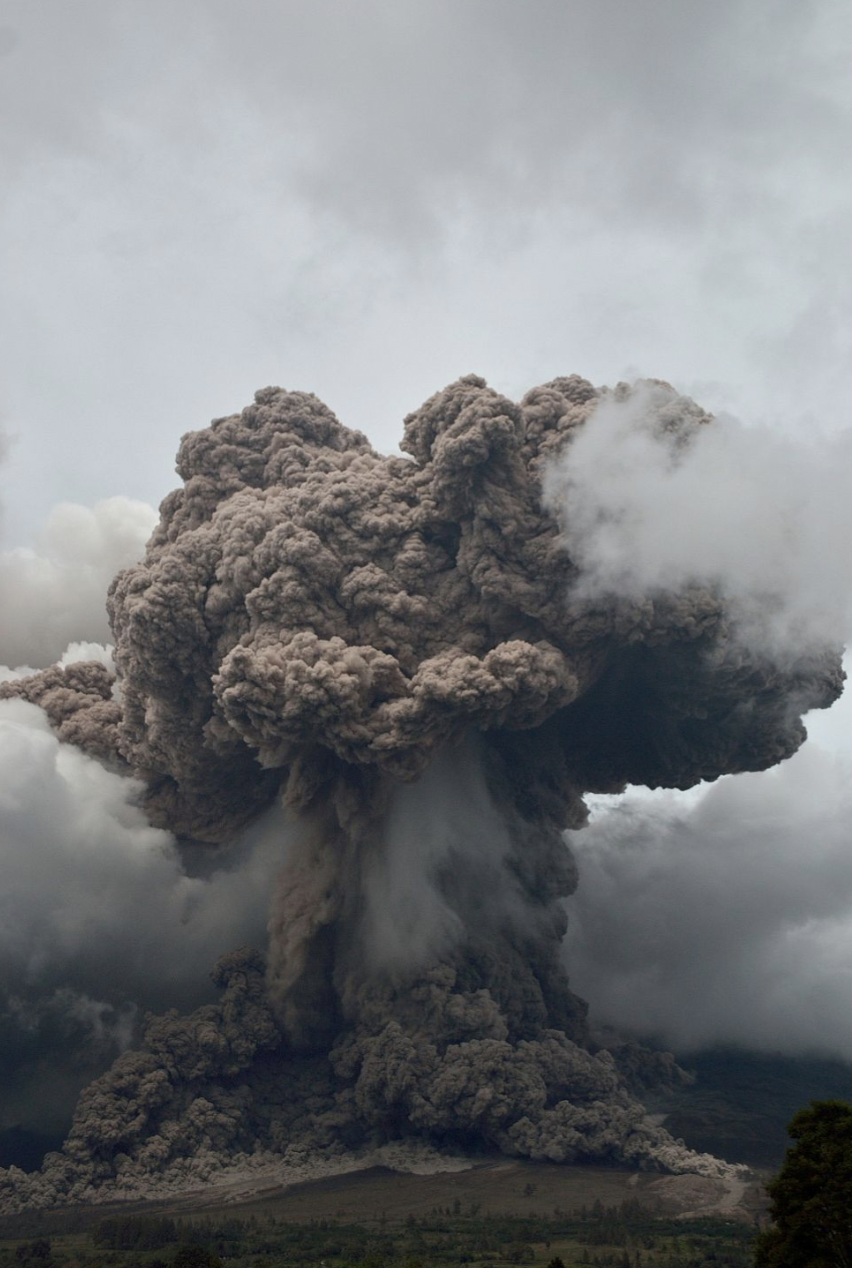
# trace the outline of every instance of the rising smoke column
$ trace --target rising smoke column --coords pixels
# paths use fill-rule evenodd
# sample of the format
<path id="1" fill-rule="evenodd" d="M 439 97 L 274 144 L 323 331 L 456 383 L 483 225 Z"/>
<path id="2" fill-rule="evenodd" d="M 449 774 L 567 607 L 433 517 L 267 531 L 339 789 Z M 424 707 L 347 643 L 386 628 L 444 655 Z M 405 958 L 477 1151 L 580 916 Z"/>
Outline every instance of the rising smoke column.
<path id="1" fill-rule="evenodd" d="M 268 955 L 226 958 L 219 970 L 223 999 L 189 1018 L 152 1022 L 142 1050 L 126 1055 L 83 1096 L 65 1151 L 32 1180 L 10 1176 L 10 1201 L 83 1197 L 105 1184 L 131 1189 L 154 1170 L 197 1179 L 226 1158 L 302 1145 L 325 1150 L 409 1136 L 560 1160 L 594 1156 L 689 1168 L 700 1164 L 645 1121 L 609 1053 L 591 1052 L 583 1003 L 570 990 L 558 957 L 576 870 L 561 833 L 584 822 L 583 792 L 619 792 L 627 782 L 683 788 L 726 772 L 763 769 L 790 755 L 805 737 L 799 713 L 835 700 L 843 678 L 834 652 L 766 658 L 742 645 L 719 587 L 697 584 L 628 598 L 584 595 L 562 531 L 572 509 L 542 510 L 542 474 L 555 457 L 569 464 L 572 441 L 604 401 L 626 398 L 573 376 L 533 389 L 518 406 L 468 375 L 405 419 L 404 457 L 382 457 L 311 395 L 265 388 L 247 409 L 184 438 L 177 459 L 184 486 L 166 498 L 144 562 L 118 575 L 108 598 L 119 685 L 100 667 L 50 671 L 0 688 L 41 705 L 64 737 L 143 781 L 151 824 L 221 851 L 260 812 L 280 798 L 289 818 L 270 915 Z M 678 456 L 711 420 L 694 403 L 655 383 L 641 419 Z"/>

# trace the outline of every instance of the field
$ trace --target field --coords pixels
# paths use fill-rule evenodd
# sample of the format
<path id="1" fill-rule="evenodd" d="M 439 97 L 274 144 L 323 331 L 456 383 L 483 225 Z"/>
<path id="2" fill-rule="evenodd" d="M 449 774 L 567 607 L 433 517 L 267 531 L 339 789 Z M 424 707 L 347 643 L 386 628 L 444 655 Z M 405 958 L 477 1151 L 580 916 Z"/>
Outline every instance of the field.
<path id="1" fill-rule="evenodd" d="M 0 1223 L 0 1265 L 7 1268 L 162 1268 L 177 1261 L 178 1268 L 202 1268 L 217 1259 L 227 1268 L 440 1268 L 445 1265 L 500 1268 L 522 1263 L 542 1268 L 557 1259 L 567 1268 L 577 1265 L 623 1268 L 744 1268 L 751 1263 L 751 1242 L 764 1208 L 759 1184 L 727 1188 L 719 1182 L 592 1167 L 568 1167 L 503 1161 L 448 1174 L 412 1176 L 377 1169 L 280 1189 L 271 1188 L 251 1194 L 209 1193 L 170 1202 L 108 1206 L 9 1218 Z"/>

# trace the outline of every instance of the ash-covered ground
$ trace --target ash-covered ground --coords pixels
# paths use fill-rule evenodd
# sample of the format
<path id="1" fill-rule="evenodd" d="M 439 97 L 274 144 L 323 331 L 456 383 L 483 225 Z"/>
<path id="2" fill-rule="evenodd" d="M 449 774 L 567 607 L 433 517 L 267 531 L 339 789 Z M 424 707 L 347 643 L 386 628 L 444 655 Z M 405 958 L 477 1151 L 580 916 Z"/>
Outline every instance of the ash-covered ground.
<path id="1" fill-rule="evenodd" d="M 280 866 L 270 899 L 267 947 L 227 953 L 216 968 L 219 1002 L 150 1020 L 141 1046 L 124 1054 L 82 1094 L 66 1144 L 37 1173 L 3 1172 L 0 1191 L 6 1209 L 149 1192 L 207 1181 L 223 1170 L 335 1160 L 389 1142 L 561 1161 L 604 1160 L 675 1171 L 718 1172 L 724 1165 L 690 1151 L 649 1120 L 636 1093 L 679 1078 L 674 1062 L 627 1044 L 604 1051 L 590 1038 L 585 1004 L 570 991 L 560 952 L 577 871 L 563 833 L 585 822 L 584 793 L 621 791 L 628 783 L 681 789 L 728 772 L 766 769 L 794 752 L 805 736 L 800 714 L 835 700 L 843 678 L 836 650 L 757 647 L 754 614 L 706 578 L 630 596 L 583 585 L 584 543 L 607 532 L 571 481 L 572 448 L 595 424 L 602 405 L 628 407 L 633 426 L 678 463 L 712 419 L 663 383 L 601 390 L 573 375 L 532 390 L 516 405 L 471 375 L 440 392 L 406 419 L 402 456 L 383 457 L 311 395 L 268 387 L 242 412 L 184 437 L 177 460 L 184 486 L 167 497 L 144 560 L 116 577 L 109 594 L 116 672 L 93 660 L 0 684 L 0 696 L 41 706 L 59 737 L 112 770 L 140 780 L 147 819 L 192 849 L 226 853 L 258 816 L 268 815 L 280 842 Z"/>

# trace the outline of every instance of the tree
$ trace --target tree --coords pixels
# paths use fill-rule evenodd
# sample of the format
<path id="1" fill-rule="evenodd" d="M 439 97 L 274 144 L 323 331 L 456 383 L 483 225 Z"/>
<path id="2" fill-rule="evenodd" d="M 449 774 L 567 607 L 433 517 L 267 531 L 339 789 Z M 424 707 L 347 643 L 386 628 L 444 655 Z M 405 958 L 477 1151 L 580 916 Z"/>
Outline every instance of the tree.
<path id="1" fill-rule="evenodd" d="M 184 1243 L 178 1247 L 172 1263 L 172 1268 L 221 1268 L 221 1260 L 211 1252 L 207 1246 L 196 1243 Z"/>
<path id="2" fill-rule="evenodd" d="M 51 1254 L 51 1242 L 44 1238 L 39 1238 L 31 1242 L 18 1245 L 15 1252 L 17 1260 L 25 1264 L 37 1265 L 41 1268 L 45 1268 L 52 1263 Z"/>
<path id="3" fill-rule="evenodd" d="M 787 1128 L 795 1143 L 788 1151 L 780 1172 L 767 1187 L 771 1202 L 770 1212 L 773 1225 L 758 1237 L 755 1260 L 757 1268 L 852 1268 L 852 1105 L 842 1101 L 814 1101 L 809 1108 L 799 1112 Z"/>

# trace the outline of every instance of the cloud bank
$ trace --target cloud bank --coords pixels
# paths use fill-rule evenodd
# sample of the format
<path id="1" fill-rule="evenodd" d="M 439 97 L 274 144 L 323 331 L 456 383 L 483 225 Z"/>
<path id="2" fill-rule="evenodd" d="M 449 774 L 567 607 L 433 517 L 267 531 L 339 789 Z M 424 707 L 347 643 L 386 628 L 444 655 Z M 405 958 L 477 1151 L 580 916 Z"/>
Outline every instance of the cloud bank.
<path id="1" fill-rule="evenodd" d="M 0 834 L 4 879 L 0 911 L 0 1013 L 3 1019 L 0 1061 L 3 1077 L 0 1130 L 19 1125 L 45 1131 L 64 1128 L 80 1090 L 136 1038 L 143 1011 L 199 1004 L 213 993 L 207 975 L 223 945 L 263 938 L 265 896 L 281 852 L 282 827 L 261 819 L 239 844 L 238 861 L 212 863 L 204 876 L 190 874 L 172 835 L 150 826 L 139 804 L 142 788 L 139 781 L 111 772 L 73 746 L 59 742 L 42 710 L 20 699 L 0 700 Z"/>
<path id="2" fill-rule="evenodd" d="M 108 642 L 110 635 L 104 597 L 115 572 L 139 559 L 156 522 L 156 513 L 147 504 L 116 495 L 90 508 L 65 502 L 53 508 L 34 548 L 19 548 L 0 552 L 0 592 L 14 598 L 14 602 L 4 602 L 0 611 L 0 660 L 10 667 L 27 665 L 41 667 L 58 660 L 72 641 Z"/>
<path id="3" fill-rule="evenodd" d="M 582 882 L 570 901 L 565 953 L 575 987 L 593 1002 L 592 1021 L 659 1041 L 684 1054 L 720 1044 L 740 1046 L 757 1052 L 838 1056 L 852 1063 L 852 1020 L 848 1005 L 852 983 L 852 865 L 848 827 L 852 810 L 850 759 L 807 746 L 775 771 L 723 779 L 686 805 L 674 795 L 627 793 L 618 803 L 597 809 L 588 828 L 570 835 Z"/>
<path id="4" fill-rule="evenodd" d="M 611 381 L 629 366 L 659 366 L 702 401 L 793 420 L 840 414 L 850 394 L 845 260 L 849 259 L 849 12 L 844 0 L 753 0 L 753 4 L 606 0 L 541 0 L 534 23 L 512 0 L 363 1 L 355 11 L 336 0 L 247 0 L 238 13 L 226 2 L 78 0 L 71 11 L 6 0 L 0 104 L 6 123 L 0 145 L 8 174 L 0 235 L 17 246 L 3 274 L 9 299 L 0 322 L 7 363 L 2 399 L 21 436 L 7 504 L 17 543 L 61 497 L 88 505 L 117 490 L 154 502 L 170 484 L 174 438 L 190 421 L 239 404 L 259 382 L 309 384 L 383 448 L 396 443 L 396 420 L 410 403 L 474 365 L 510 396 L 559 372 L 567 349 L 595 380 Z"/>

